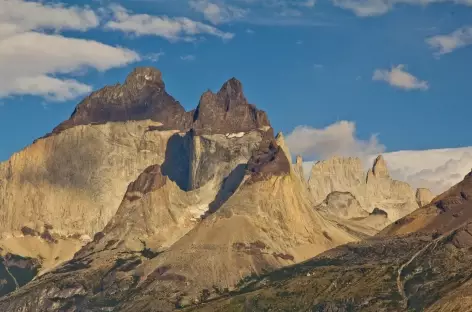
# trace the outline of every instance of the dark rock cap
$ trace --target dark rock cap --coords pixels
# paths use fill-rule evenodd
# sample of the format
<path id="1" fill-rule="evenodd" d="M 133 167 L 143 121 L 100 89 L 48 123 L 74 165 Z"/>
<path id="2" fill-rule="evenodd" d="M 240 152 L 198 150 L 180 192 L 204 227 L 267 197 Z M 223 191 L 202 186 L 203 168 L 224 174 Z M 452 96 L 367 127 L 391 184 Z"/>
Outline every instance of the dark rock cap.
<path id="1" fill-rule="evenodd" d="M 265 112 L 257 109 L 254 105 L 249 104 L 243 92 L 243 88 L 241 82 L 234 78 L 232 78 L 224 83 L 220 90 L 215 94 L 210 91 L 205 92 L 201 97 L 199 104 L 194 114 L 194 119 L 193 128 L 196 134 L 230 133 L 245 132 L 261 128 L 266 126 L 271 127 L 268 118 Z"/>
<path id="2" fill-rule="evenodd" d="M 139 192 L 145 194 L 158 189 L 164 186 L 167 181 L 167 177 L 163 176 L 161 170 L 160 166 L 156 164 L 148 167 L 139 175 L 137 179 L 129 184 L 127 191 L 127 193 L 135 192 Z"/>
<path id="3" fill-rule="evenodd" d="M 183 130 L 189 127 L 191 123 L 191 116 L 185 110 L 178 101 L 177 101 L 165 91 L 165 85 L 162 79 L 162 75 L 160 71 L 154 68 L 146 67 L 138 67 L 127 78 L 123 85 L 119 84 L 105 87 L 93 93 L 78 104 L 70 118 L 62 123 L 53 130 L 54 134 L 77 125 L 98 124 L 109 122 L 114 122 L 133 120 L 142 120 L 149 119 L 155 121 L 162 122 L 167 129 L 179 129 Z"/>
<path id="4" fill-rule="evenodd" d="M 266 137 L 259 147 L 259 148 L 247 163 L 247 171 L 252 175 L 248 183 L 253 183 L 259 181 L 268 179 L 272 176 L 290 175 L 290 163 L 287 157 L 281 147 L 277 145 L 277 143 L 274 138 L 270 138 L 270 135 L 266 135 Z"/>
<path id="5" fill-rule="evenodd" d="M 166 92 L 161 72 L 157 69 L 150 67 L 138 67 L 129 74 L 124 83 L 106 87 L 94 92 L 78 104 L 70 118 L 59 125 L 53 130 L 53 134 L 78 125 L 97 124 L 134 120 L 144 120 L 149 119 L 164 124 L 156 130 L 176 130 L 187 131 L 193 128 L 195 135 L 206 134 L 221 134 L 243 132 L 271 126 L 265 112 L 257 109 L 254 105 L 249 104 L 244 94 L 241 82 L 234 77 L 224 83 L 220 90 L 215 94 L 210 91 L 205 92 L 201 97 L 197 109 L 186 112 L 179 102 Z"/>

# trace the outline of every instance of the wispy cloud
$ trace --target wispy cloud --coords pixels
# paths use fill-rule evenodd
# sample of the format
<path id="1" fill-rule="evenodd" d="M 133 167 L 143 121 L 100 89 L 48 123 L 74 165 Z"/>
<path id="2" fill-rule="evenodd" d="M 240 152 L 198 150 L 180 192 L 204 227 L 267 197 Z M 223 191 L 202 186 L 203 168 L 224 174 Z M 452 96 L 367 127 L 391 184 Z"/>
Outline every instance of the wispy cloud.
<path id="1" fill-rule="evenodd" d="M 356 15 L 361 17 L 376 16 L 382 15 L 392 10 L 395 6 L 400 4 L 417 5 L 425 6 L 430 4 L 448 2 L 465 5 L 472 6 L 472 0 L 332 0 L 333 4 L 344 9 L 353 11 Z"/>
<path id="2" fill-rule="evenodd" d="M 196 56 L 194 55 L 188 54 L 190 55 L 181 56 L 180 59 L 184 61 L 194 61 L 196 60 Z"/>
<path id="3" fill-rule="evenodd" d="M 457 49 L 465 47 L 472 44 L 472 26 L 460 28 L 449 34 L 445 35 L 439 35 L 426 39 L 427 44 L 429 44 L 432 48 L 437 50 L 436 54 L 439 56 L 445 54 L 451 53 Z"/>
<path id="4" fill-rule="evenodd" d="M 162 51 L 155 53 L 150 53 L 143 56 L 143 59 L 153 62 L 158 62 L 163 55 L 164 57 L 165 53 Z"/>
<path id="5" fill-rule="evenodd" d="M 300 4 L 300 6 L 305 7 L 311 8 L 315 6 L 316 2 L 316 0 L 305 0 L 307 1 L 302 1 Z"/>
<path id="6" fill-rule="evenodd" d="M 316 4 L 316 0 L 217 0 L 190 0 L 189 5 L 191 9 L 201 14 L 204 19 L 215 25 L 226 23 L 238 22 L 257 25 L 273 25 L 296 26 L 322 26 L 333 25 L 333 23 L 322 19 L 314 14 L 312 9 Z"/>
<path id="7" fill-rule="evenodd" d="M 149 35 L 162 37 L 170 41 L 177 41 L 181 40 L 188 41 L 194 41 L 196 35 L 209 35 L 218 37 L 227 40 L 232 39 L 234 34 L 222 31 L 212 26 L 184 17 L 179 17 L 171 18 L 167 16 L 156 16 L 145 14 L 134 14 L 123 7 L 118 5 L 113 5 L 111 8 L 113 15 L 113 19 L 105 24 L 106 29 L 117 30 L 138 36 Z"/>
<path id="8" fill-rule="evenodd" d="M 379 69 L 375 70 L 372 79 L 375 81 L 386 81 L 389 85 L 406 90 L 428 90 L 429 88 L 428 82 L 421 80 L 409 73 L 404 70 L 406 69 L 405 65 L 399 65 L 391 68 L 391 70 Z"/>
<path id="9" fill-rule="evenodd" d="M 313 67 L 314 65 L 314 69 L 321 69 L 325 66 L 322 64 L 314 64 Z"/>
<path id="10" fill-rule="evenodd" d="M 217 3 L 211 2 L 207 0 L 191 0 L 189 3 L 191 8 L 195 9 L 194 10 L 203 14 L 204 18 L 215 25 L 240 19 L 244 17 L 248 13 L 248 9 L 244 9 L 231 5 L 229 5 L 223 2 Z"/>

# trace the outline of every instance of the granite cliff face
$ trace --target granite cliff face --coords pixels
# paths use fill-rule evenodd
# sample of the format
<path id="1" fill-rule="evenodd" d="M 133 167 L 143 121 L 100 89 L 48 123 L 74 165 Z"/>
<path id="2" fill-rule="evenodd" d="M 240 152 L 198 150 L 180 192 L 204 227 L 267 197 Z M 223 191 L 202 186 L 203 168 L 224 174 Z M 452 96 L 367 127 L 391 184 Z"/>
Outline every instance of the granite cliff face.
<path id="1" fill-rule="evenodd" d="M 243 93 L 241 83 L 234 78 L 225 83 L 217 93 L 205 92 L 196 110 L 187 112 L 167 93 L 159 71 L 140 67 L 129 76 L 124 84 L 105 88 L 94 93 L 79 104 L 70 119 L 2 165 L 0 172 L 3 176 L 0 197 L 3 202 L 1 225 L 6 238 L 20 240 L 32 233 L 50 246 L 73 239 L 87 244 L 76 252 L 73 259 L 47 271 L 0 302 L 0 310 L 23 311 L 60 311 L 149 310 L 153 307 L 165 311 L 207 299 L 235 286 L 246 277 L 302 261 L 334 246 L 359 239 L 356 235 L 328 220 L 315 210 L 306 186 L 300 177 L 300 168 L 291 166 L 282 134 L 275 137 L 266 114 L 248 103 Z"/>
<path id="2" fill-rule="evenodd" d="M 361 208 L 354 206 L 347 210 L 345 208 L 341 213 L 337 207 L 330 209 L 325 202 L 322 206 L 325 211 L 330 212 L 339 217 L 344 218 L 348 214 L 350 218 L 365 217 L 365 213 L 371 213 L 376 207 L 388 213 L 388 219 L 392 222 L 415 210 L 419 207 L 417 200 L 421 202 L 427 201 L 428 195 L 425 190 L 420 190 L 416 192 L 405 182 L 394 180 L 390 177 L 386 163 L 382 156 L 378 156 L 374 162 L 373 166 L 365 173 L 360 158 L 346 158 L 334 157 L 325 161 L 320 161 L 314 164 L 311 173 L 308 183 L 308 186 L 314 199 L 315 203 L 320 204 L 333 192 L 345 192 L 350 193 L 359 204 Z"/>
<path id="3" fill-rule="evenodd" d="M 205 209 L 195 209 L 199 200 L 205 207 L 204 188 L 185 192 L 167 177 L 162 175 L 161 166 L 150 166 L 129 186 L 117 213 L 103 231 L 96 234 L 93 240 L 75 255 L 74 259 L 32 282 L 0 302 L 0 308 L 27 311 L 59 311 L 71 306 L 78 310 L 116 309 L 122 311 L 159 309 L 165 311 L 207 300 L 237 286 L 248 276 L 265 272 L 304 260 L 337 245 L 359 239 L 315 212 L 307 195 L 303 193 L 300 180 L 293 172 L 280 137 L 276 138 L 267 137 L 252 156 L 245 167 L 243 176 L 239 183 L 234 183 L 230 196 L 206 213 L 202 221 L 195 212 L 204 213 Z"/>

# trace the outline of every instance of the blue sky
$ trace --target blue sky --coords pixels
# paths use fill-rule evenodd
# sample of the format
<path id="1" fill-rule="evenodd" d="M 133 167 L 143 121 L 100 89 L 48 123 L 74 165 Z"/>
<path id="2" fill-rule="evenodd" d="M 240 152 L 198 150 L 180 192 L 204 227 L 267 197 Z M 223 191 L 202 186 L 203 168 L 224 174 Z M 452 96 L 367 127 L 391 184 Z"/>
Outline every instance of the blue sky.
<path id="1" fill-rule="evenodd" d="M 353 149 L 365 149 L 373 152 L 472 146 L 469 124 L 472 114 L 472 22 L 472 1 L 396 0 L 378 0 L 358 1 L 350 0 L 314 1 L 276 0 L 186 1 L 182 0 L 110 1 L 74 1 L 33 3 L 20 0 L 5 0 L 0 6 L 0 161 L 5 159 L 47 132 L 69 116 L 75 106 L 90 90 L 123 81 L 134 66 L 154 66 L 161 69 L 169 92 L 188 109 L 195 108 L 201 94 L 207 89 L 216 90 L 228 79 L 234 76 L 242 81 L 249 101 L 267 111 L 274 128 L 287 134 L 296 150 L 308 158 L 317 158 L 332 140 L 338 140 L 337 147 L 353 145 Z"/>

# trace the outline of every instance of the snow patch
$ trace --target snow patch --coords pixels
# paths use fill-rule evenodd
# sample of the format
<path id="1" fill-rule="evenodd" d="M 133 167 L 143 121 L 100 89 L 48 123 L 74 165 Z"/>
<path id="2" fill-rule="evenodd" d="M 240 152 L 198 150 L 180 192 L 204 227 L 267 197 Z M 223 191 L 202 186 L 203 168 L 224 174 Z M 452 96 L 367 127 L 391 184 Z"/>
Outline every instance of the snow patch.
<path id="1" fill-rule="evenodd" d="M 152 76 L 147 75 L 146 74 L 144 78 L 146 79 L 144 80 L 149 80 L 147 81 L 152 80 Z"/>
<path id="2" fill-rule="evenodd" d="M 208 204 L 201 204 L 199 205 L 195 205 L 190 207 L 189 210 L 193 218 L 191 219 L 195 220 L 198 220 L 207 212 L 209 208 Z"/>
<path id="3" fill-rule="evenodd" d="M 227 133 L 225 136 L 228 138 L 240 138 L 244 136 L 245 134 L 245 132 L 241 132 L 237 133 Z"/>
<path id="4" fill-rule="evenodd" d="M 85 243 L 91 242 L 92 240 L 90 236 L 85 234 L 80 236 L 80 241 L 81 241 Z"/>

